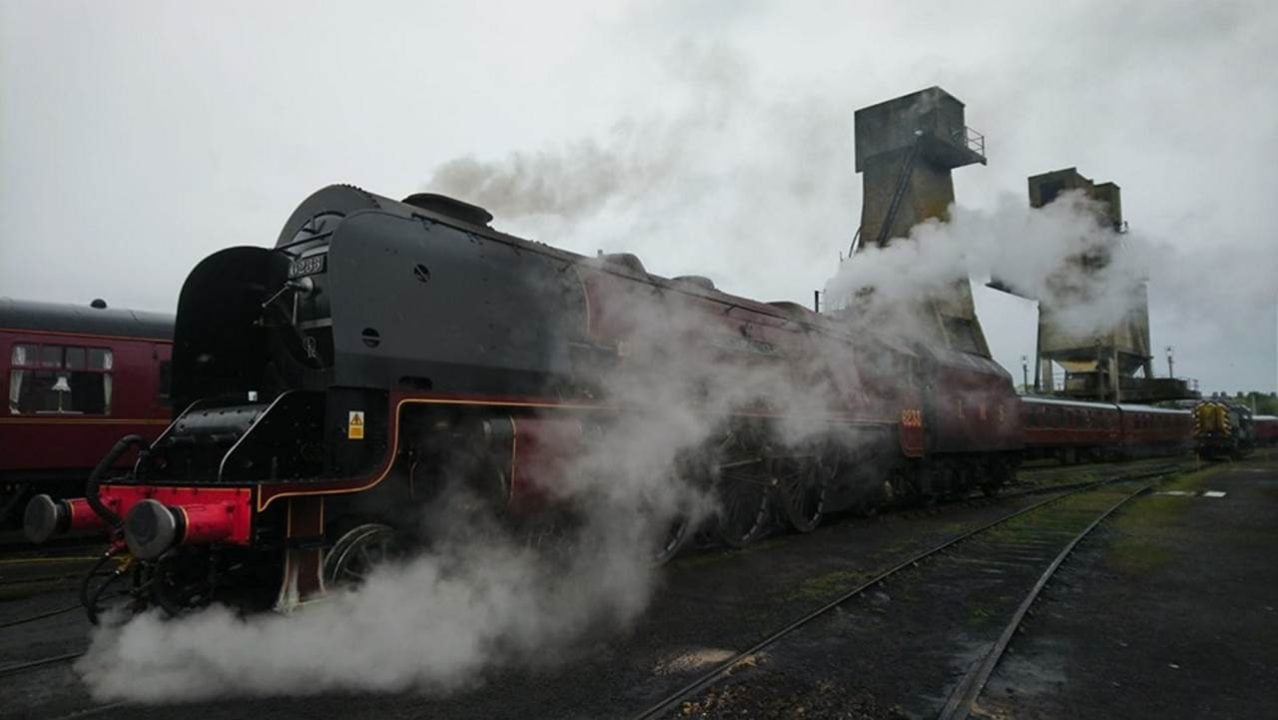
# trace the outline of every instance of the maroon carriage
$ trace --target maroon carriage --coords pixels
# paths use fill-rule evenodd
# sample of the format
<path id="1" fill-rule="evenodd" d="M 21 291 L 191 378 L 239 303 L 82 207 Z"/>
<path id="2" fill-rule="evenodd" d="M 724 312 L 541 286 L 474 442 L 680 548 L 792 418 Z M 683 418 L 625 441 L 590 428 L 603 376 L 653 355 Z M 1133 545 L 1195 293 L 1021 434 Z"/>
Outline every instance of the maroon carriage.
<path id="1" fill-rule="evenodd" d="M 1255 415 L 1253 418 L 1253 429 L 1256 445 L 1259 447 L 1265 447 L 1278 445 L 1278 416 L 1266 415 Z"/>
<path id="2" fill-rule="evenodd" d="M 168 378 L 173 318 L 167 315 L 109 308 L 99 301 L 90 306 L 23 301 L 4 298 L 0 300 L 0 377 L 7 386 L 6 401 L 0 412 L 0 507 L 7 515 L 27 497 L 40 492 L 56 496 L 82 495 L 87 475 L 122 434 L 138 434 L 153 440 L 169 422 Z"/>
<path id="3" fill-rule="evenodd" d="M 1027 459 L 1053 458 L 1065 463 L 1116 457 L 1120 454 L 1123 443 L 1123 429 L 1118 405 L 1035 397 L 1025 397 L 1021 400 L 1025 453 Z"/>
<path id="4" fill-rule="evenodd" d="M 1122 451 L 1125 458 L 1180 454 L 1189 452 L 1194 443 L 1194 423 L 1192 413 L 1187 410 L 1123 404 L 1119 406 L 1123 438 Z"/>

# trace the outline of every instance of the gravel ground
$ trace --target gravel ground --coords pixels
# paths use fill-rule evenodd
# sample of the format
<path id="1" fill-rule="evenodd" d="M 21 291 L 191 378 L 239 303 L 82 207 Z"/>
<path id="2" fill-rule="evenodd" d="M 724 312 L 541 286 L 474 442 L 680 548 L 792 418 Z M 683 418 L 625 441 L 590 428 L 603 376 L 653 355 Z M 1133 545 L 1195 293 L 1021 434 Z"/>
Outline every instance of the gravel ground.
<path id="1" fill-rule="evenodd" d="M 1278 565 L 1273 556 L 1278 543 L 1278 465 L 1253 462 L 1224 467 L 1161 488 L 1175 492 L 1224 491 L 1225 497 L 1159 494 L 1141 498 L 1115 518 L 1066 565 L 1037 609 L 1037 615 L 992 679 L 978 707 L 986 717 L 1045 718 L 1278 718 L 1274 701 L 1278 686 Z"/>
<path id="2" fill-rule="evenodd" d="M 934 718 L 963 674 L 997 638 L 1007 620 L 1043 570 L 1072 537 L 1100 513 L 1140 486 L 1135 482 L 1089 491 L 1047 506 L 994 529 L 907 570 L 767 648 L 759 660 L 716 687 L 700 704 L 713 706 L 713 696 L 732 695 L 740 687 L 763 683 L 775 689 L 770 704 L 789 697 L 797 703 L 826 686 L 853 689 L 852 697 L 870 696 L 875 702 L 852 717 L 895 718 Z M 752 715 L 768 706 L 752 694 L 738 706 Z M 695 717 L 737 717 L 709 711 Z"/>

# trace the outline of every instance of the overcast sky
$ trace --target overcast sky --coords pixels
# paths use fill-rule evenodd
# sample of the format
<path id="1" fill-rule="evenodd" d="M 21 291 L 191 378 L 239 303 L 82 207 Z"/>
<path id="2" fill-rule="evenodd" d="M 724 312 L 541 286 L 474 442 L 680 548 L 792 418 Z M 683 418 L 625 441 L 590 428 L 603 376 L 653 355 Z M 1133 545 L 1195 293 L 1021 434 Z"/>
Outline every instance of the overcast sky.
<path id="1" fill-rule="evenodd" d="M 1166 246 L 1174 264 L 1203 274 L 1202 286 L 1220 288 L 1184 304 L 1184 288 L 1151 287 L 1153 341 L 1159 374 L 1167 372 L 1161 347 L 1175 345 L 1177 375 L 1199 378 L 1204 389 L 1274 389 L 1278 383 L 1278 239 L 1271 218 L 1278 193 L 1278 13 L 1270 2 L 980 2 L 946 3 L 691 2 L 115 3 L 0 0 L 0 295 L 171 310 L 185 273 L 204 256 L 228 245 L 270 243 L 298 201 L 325 184 L 346 181 L 395 198 L 426 188 L 449 161 L 518 165 L 573 191 L 547 216 L 497 216 L 496 227 L 581 252 L 632 251 L 659 274 L 706 273 L 732 293 L 806 302 L 834 271 L 860 219 L 860 181 L 852 166 L 852 112 L 859 107 L 938 84 L 967 104 L 967 122 L 988 137 L 989 164 L 955 171 L 958 203 L 990 209 L 1008 194 L 1024 199 L 1026 176 L 1067 166 L 1122 186 L 1124 213 L 1134 232 Z M 1033 353 L 1033 311 L 1022 301 L 990 296 L 977 299 L 996 354 L 1019 379 L 1019 355 Z"/>

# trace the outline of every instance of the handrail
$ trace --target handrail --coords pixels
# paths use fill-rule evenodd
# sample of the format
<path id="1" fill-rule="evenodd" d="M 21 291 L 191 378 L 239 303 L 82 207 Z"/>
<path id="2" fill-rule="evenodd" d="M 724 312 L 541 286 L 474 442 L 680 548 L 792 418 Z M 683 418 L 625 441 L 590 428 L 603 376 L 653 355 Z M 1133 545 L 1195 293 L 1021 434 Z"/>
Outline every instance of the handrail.
<path id="1" fill-rule="evenodd" d="M 985 136 L 971 128 L 966 126 L 954 130 L 953 137 L 957 144 L 982 156 L 985 157 L 986 143 Z"/>

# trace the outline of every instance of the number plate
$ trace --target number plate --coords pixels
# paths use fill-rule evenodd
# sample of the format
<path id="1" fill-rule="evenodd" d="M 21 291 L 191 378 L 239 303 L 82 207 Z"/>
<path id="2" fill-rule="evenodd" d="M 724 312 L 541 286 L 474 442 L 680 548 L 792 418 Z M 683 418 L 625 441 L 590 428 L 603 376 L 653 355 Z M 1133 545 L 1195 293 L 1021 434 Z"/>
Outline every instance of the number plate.
<path id="1" fill-rule="evenodd" d="M 288 274 L 289 279 L 295 279 L 300 277 L 324 273 L 326 269 L 326 254 L 317 254 L 295 260 L 290 263 Z"/>

